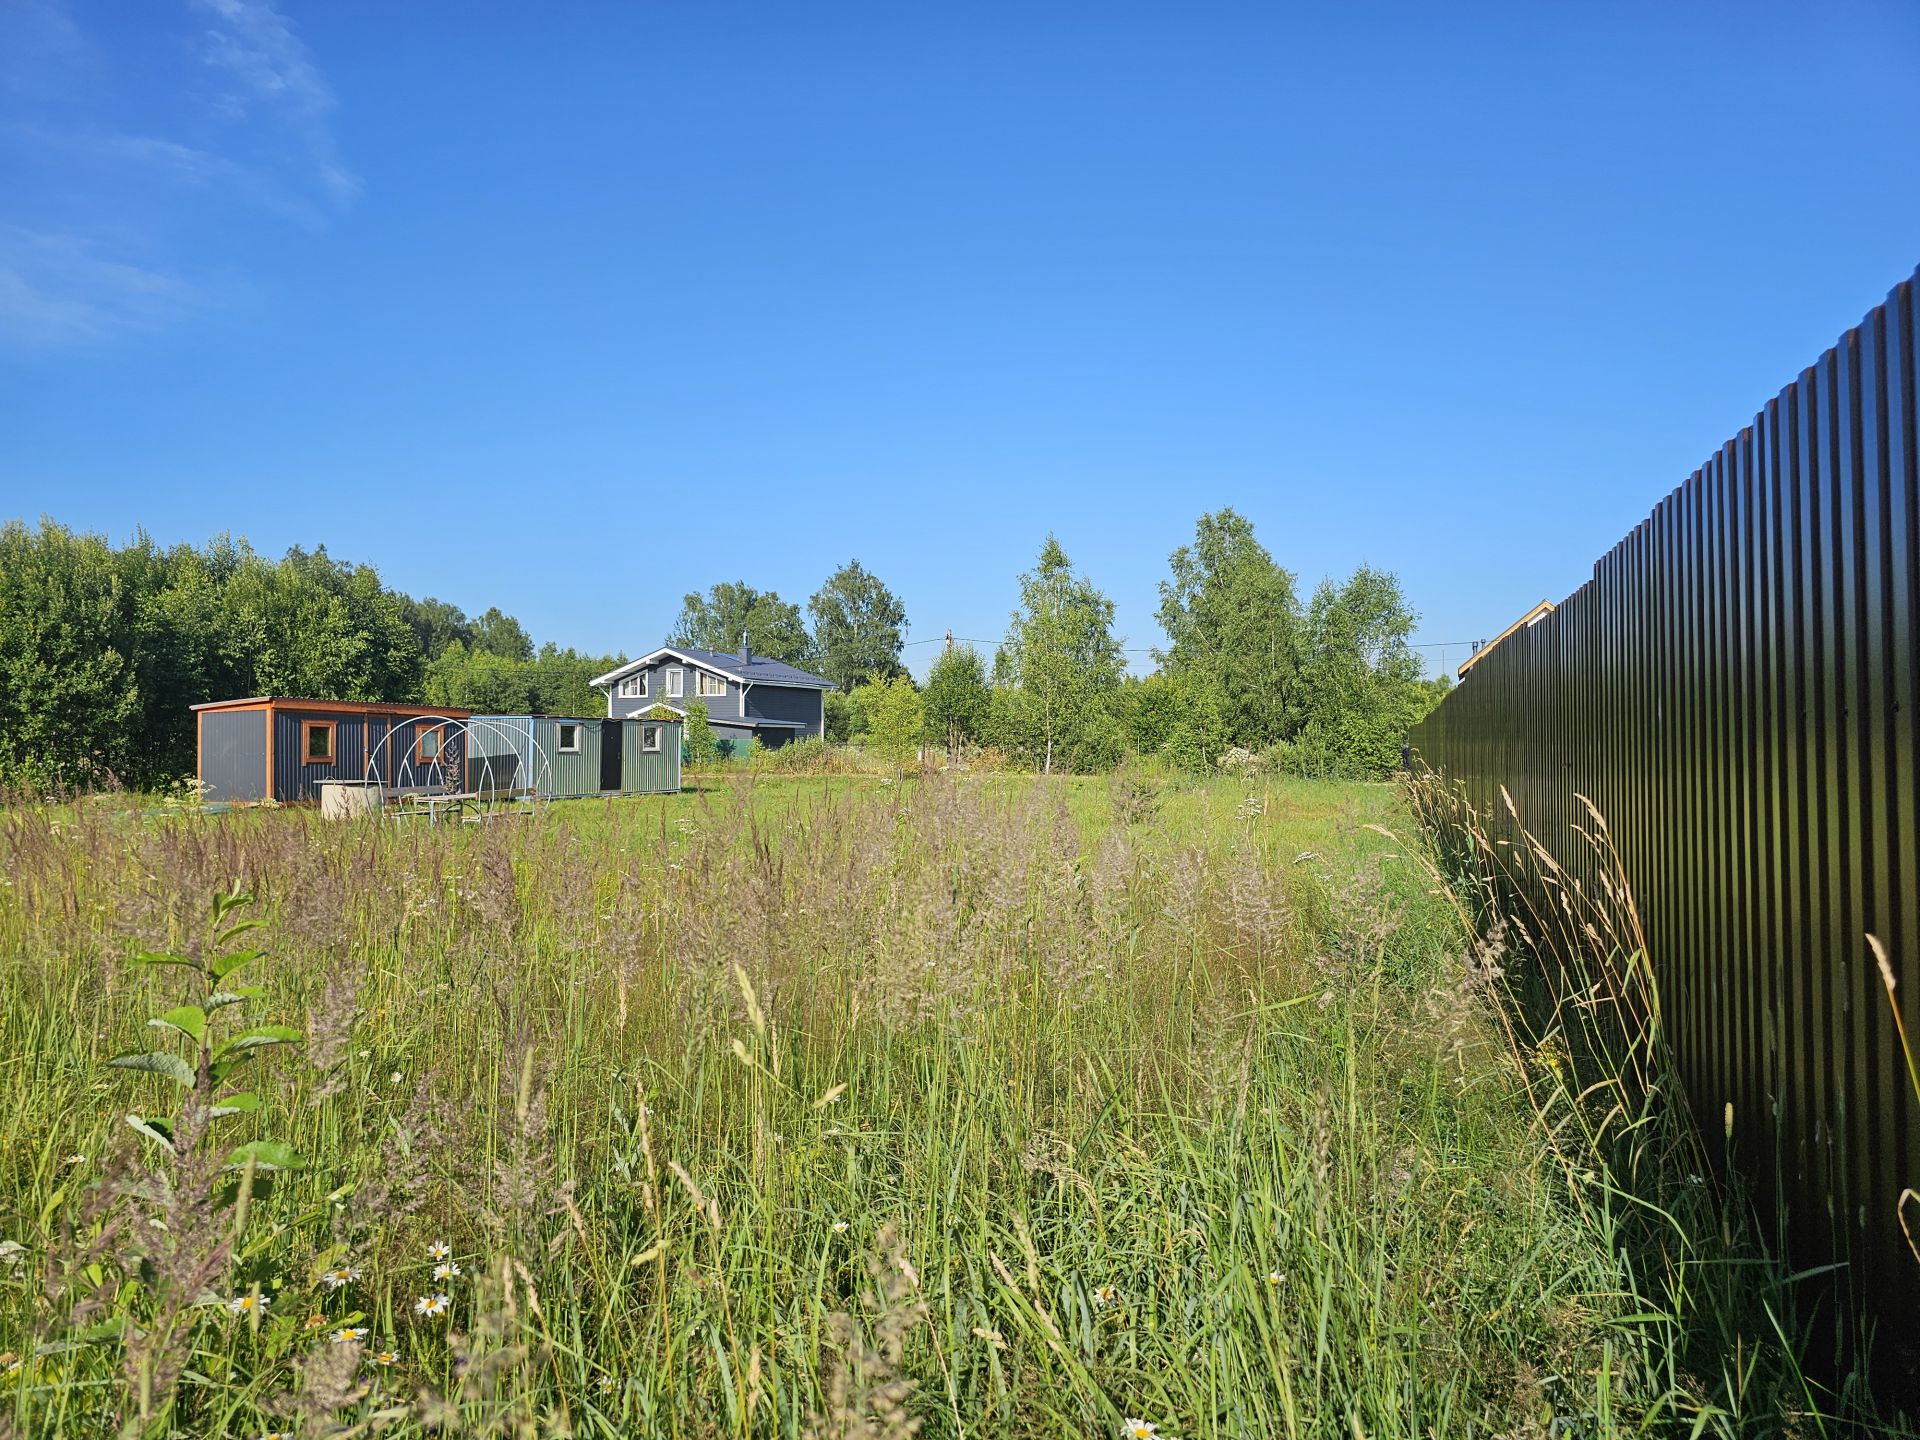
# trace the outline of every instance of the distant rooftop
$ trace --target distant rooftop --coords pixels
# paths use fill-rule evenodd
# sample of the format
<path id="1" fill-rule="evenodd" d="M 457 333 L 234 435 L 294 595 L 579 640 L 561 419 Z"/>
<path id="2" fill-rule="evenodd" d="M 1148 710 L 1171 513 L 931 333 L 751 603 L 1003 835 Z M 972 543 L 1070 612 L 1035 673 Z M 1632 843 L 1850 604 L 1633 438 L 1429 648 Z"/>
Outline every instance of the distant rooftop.
<path id="1" fill-rule="evenodd" d="M 666 657 L 677 657 L 703 668 L 749 683 L 765 683 L 802 688 L 833 689 L 832 683 L 821 677 L 782 662 L 755 655 L 745 662 L 738 654 L 668 645 L 593 679 L 590 683 L 596 686 L 610 685 L 632 672 Z"/>

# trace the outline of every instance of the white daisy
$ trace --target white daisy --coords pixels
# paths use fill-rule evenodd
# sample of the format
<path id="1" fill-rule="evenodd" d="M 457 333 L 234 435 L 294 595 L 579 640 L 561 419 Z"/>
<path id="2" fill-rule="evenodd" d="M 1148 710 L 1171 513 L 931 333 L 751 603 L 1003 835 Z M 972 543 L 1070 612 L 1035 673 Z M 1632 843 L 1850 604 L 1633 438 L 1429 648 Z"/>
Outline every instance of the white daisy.
<path id="1" fill-rule="evenodd" d="M 1141 1418 L 1128 1418 L 1123 1421 L 1122 1434 L 1126 1440 L 1158 1440 L 1159 1434 L 1158 1425 Z"/>
<path id="2" fill-rule="evenodd" d="M 442 1292 L 433 1295 L 420 1297 L 416 1300 L 414 1308 L 416 1314 L 431 1318 L 446 1314 L 450 1307 L 450 1297 Z"/>
<path id="3" fill-rule="evenodd" d="M 427 1248 L 428 1257 L 436 1261 L 448 1259 L 451 1254 L 451 1247 L 445 1241 L 436 1241 L 429 1244 Z"/>
<path id="4" fill-rule="evenodd" d="M 336 1329 L 330 1336 L 332 1343 L 339 1344 L 363 1341 L 369 1332 L 367 1328 L 347 1326 Z"/>
<path id="5" fill-rule="evenodd" d="M 834 1221 L 831 1228 L 834 1234 L 839 1235 L 844 1235 L 849 1229 L 849 1222 L 843 1220 Z"/>
<path id="6" fill-rule="evenodd" d="M 323 1273 L 320 1278 L 320 1283 L 331 1291 L 336 1291 L 361 1278 L 362 1273 L 360 1269 L 349 1266 L 341 1266 Z"/>
<path id="7" fill-rule="evenodd" d="M 435 1266 L 431 1277 L 436 1281 L 444 1281 L 458 1277 L 463 1273 L 461 1268 L 456 1262 L 443 1262 Z"/>
<path id="8" fill-rule="evenodd" d="M 1110 1284 L 1097 1286 L 1093 1294 L 1093 1301 L 1096 1308 L 1106 1308 L 1117 1303 L 1118 1295 L 1116 1287 Z"/>
<path id="9" fill-rule="evenodd" d="M 233 1314 L 241 1316 L 263 1314 L 271 1303 L 271 1297 L 253 1292 L 231 1298 L 227 1303 L 227 1307 Z"/>

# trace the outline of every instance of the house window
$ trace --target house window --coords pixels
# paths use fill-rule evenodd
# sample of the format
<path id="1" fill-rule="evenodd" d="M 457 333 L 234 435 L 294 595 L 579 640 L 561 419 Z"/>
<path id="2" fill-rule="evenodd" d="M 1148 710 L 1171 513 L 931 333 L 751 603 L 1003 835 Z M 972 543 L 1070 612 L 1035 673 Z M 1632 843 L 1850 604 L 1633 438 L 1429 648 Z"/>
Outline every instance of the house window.
<path id="1" fill-rule="evenodd" d="M 696 676 L 696 694 L 701 697 L 715 697 L 724 696 L 727 692 L 726 682 L 723 678 L 699 671 Z"/>
<path id="2" fill-rule="evenodd" d="M 670 698 L 680 698 L 684 696 L 684 673 L 681 668 L 669 668 L 666 672 L 666 695 Z"/>
<path id="3" fill-rule="evenodd" d="M 579 754 L 582 748 L 581 741 L 582 725 L 578 723 L 561 723 L 558 727 L 558 737 L 557 748 L 560 753 Z"/>
<path id="4" fill-rule="evenodd" d="M 444 739 L 441 727 L 433 726 L 419 730 L 416 740 L 414 762 L 419 765 L 430 765 L 440 762 L 442 758 Z"/>
<path id="5" fill-rule="evenodd" d="M 335 722 L 305 721 L 302 725 L 302 751 L 304 762 L 308 764 L 333 764 L 335 760 Z"/>
<path id="6" fill-rule="evenodd" d="M 646 752 L 658 752 L 661 747 L 661 726 L 650 724 L 641 726 L 641 749 Z"/>
<path id="7" fill-rule="evenodd" d="M 628 699 L 647 698 L 649 694 L 648 673 L 644 671 L 624 678 L 618 684 L 618 697 Z"/>

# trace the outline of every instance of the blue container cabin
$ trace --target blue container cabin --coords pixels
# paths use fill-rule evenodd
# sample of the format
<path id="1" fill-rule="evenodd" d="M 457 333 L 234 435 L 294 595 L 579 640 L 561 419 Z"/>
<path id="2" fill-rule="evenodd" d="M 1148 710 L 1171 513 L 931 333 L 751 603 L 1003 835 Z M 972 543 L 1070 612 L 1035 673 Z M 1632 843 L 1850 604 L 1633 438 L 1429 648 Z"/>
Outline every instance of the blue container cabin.
<path id="1" fill-rule="evenodd" d="M 209 801 L 317 804 L 321 780 L 376 781 L 389 789 L 458 790 L 465 777 L 467 710 L 400 704 L 277 697 L 256 697 L 195 705 L 198 777 Z"/>

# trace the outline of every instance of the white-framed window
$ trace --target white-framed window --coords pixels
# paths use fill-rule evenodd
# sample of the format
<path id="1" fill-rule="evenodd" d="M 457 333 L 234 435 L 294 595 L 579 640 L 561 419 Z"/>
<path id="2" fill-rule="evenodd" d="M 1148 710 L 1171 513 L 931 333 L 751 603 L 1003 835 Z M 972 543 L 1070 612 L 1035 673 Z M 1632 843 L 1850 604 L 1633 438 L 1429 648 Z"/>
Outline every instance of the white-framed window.
<path id="1" fill-rule="evenodd" d="M 662 727 L 656 724 L 643 724 L 641 728 L 641 749 L 646 752 L 658 752 L 661 747 L 661 731 Z"/>
<path id="2" fill-rule="evenodd" d="M 557 749 L 560 753 L 579 754 L 582 749 L 582 732 L 584 727 L 579 722 L 561 722 L 558 727 Z"/>
<path id="3" fill-rule="evenodd" d="M 642 671 L 619 680 L 617 692 L 620 698 L 634 699 L 639 698 L 649 698 L 648 672 Z"/>
<path id="4" fill-rule="evenodd" d="M 701 671 L 696 673 L 696 695 L 702 697 L 718 697 L 725 696 L 728 690 L 724 678 Z"/>
<path id="5" fill-rule="evenodd" d="M 666 684 L 666 694 L 668 698 L 680 698 L 684 696 L 684 671 L 680 668 L 675 667 L 665 670 Z"/>

